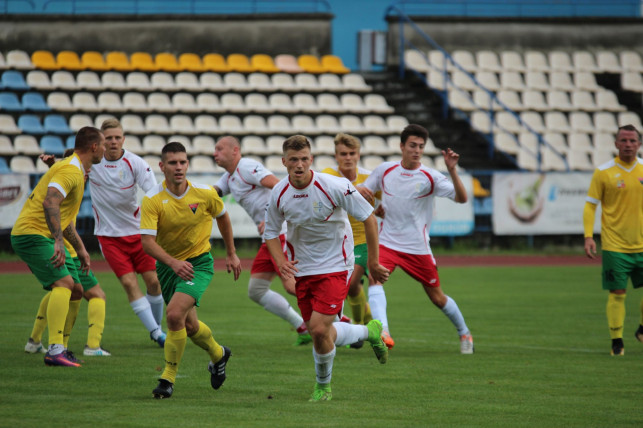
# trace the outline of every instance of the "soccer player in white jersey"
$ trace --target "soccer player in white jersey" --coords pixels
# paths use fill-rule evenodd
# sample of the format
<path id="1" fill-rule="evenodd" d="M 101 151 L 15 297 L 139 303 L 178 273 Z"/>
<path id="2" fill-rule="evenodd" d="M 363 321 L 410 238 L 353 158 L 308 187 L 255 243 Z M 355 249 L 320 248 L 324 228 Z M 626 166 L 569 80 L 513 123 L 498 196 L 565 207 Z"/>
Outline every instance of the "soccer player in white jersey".
<path id="1" fill-rule="evenodd" d="M 214 161 L 226 171 L 214 186 L 220 196 L 231 194 L 237 202 L 250 216 L 257 226 L 259 233 L 263 235 L 265 224 L 265 211 L 270 195 L 270 191 L 279 180 L 259 162 L 248 158 L 242 158 L 239 140 L 231 136 L 223 136 L 215 144 Z M 303 345 L 312 341 L 302 317 L 294 310 L 283 296 L 269 289 L 272 280 L 279 272 L 264 242 L 259 249 L 251 268 L 251 275 L 248 285 L 248 297 L 271 313 L 278 316 L 291 324 L 298 334 L 296 345 Z M 294 278 L 281 278 L 285 289 L 289 293 L 295 296 L 295 283 Z M 285 246 L 285 222 L 279 239 Z"/>
<path id="2" fill-rule="evenodd" d="M 410 124 L 402 131 L 400 146 L 403 160 L 396 162 L 384 162 L 373 171 L 362 187 L 357 187 L 368 200 L 377 190 L 382 192 L 382 205 L 385 215 L 379 235 L 380 249 L 380 263 L 392 272 L 398 265 L 413 278 L 421 283 L 430 300 L 449 318 L 456 328 L 460 337 L 461 354 L 472 354 L 474 350 L 472 336 L 455 301 L 442 292 L 435 262 L 429 243 L 429 234 L 432 218 L 434 197 L 446 197 L 458 203 L 466 203 L 467 193 L 456 169 L 459 158 L 458 154 L 449 149 L 442 151 L 451 180 L 439 172 L 421 164 L 421 159 L 429 132 L 420 125 Z M 384 329 L 388 332 L 388 323 L 386 310 L 386 299 L 382 285 L 376 283 L 369 287 L 369 304 L 374 318 L 381 321 Z"/>
<path id="3" fill-rule="evenodd" d="M 354 262 L 352 233 L 346 212 L 364 223 L 368 250 L 368 267 L 373 277 L 379 282 L 387 281 L 389 271 L 378 263 L 377 221 L 372 214 L 373 208 L 357 191 L 347 179 L 309 170 L 313 160 L 308 139 L 300 134 L 284 140 L 282 161 L 289 175 L 273 187 L 266 213 L 264 238 L 267 246 L 283 277 L 295 277 L 298 305 L 313 339 L 313 352 L 316 374 L 316 384 L 310 401 L 326 401 L 332 398 L 330 383 L 336 348 L 363 340 L 369 340 L 380 363 L 386 363 L 389 351 L 381 339 L 382 326 L 379 321 L 373 320 L 366 326 L 334 321 L 341 312 Z M 280 237 L 283 221 L 287 221 L 287 254 L 283 253 Z"/>
<path id="4" fill-rule="evenodd" d="M 155 176 L 148 164 L 140 157 L 124 149 L 123 144 L 125 140 L 122 126 L 116 118 L 104 120 L 101 126 L 106 142 L 105 154 L 100 164 L 94 166 L 89 174 L 90 188 L 95 221 L 94 232 L 98 239 L 102 253 L 124 288 L 132 309 L 149 332 L 150 338 L 163 348 L 166 336 L 161 327 L 164 307 L 154 259 L 143 251 L 140 233 L 140 209 L 137 193 L 138 186 L 146 193 L 157 184 Z M 146 285 L 147 292 L 144 296 L 138 284 L 137 273 L 141 275 Z"/>

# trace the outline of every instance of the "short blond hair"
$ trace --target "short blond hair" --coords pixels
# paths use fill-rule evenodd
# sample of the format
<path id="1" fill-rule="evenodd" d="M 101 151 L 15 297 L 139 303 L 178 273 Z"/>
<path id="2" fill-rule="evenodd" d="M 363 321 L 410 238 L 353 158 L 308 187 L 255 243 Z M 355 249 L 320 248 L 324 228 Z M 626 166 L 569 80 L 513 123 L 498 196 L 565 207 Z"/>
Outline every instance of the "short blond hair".
<path id="1" fill-rule="evenodd" d="M 334 139 L 334 144 L 336 148 L 340 144 L 345 145 L 346 147 L 360 151 L 361 147 L 361 143 L 359 139 L 355 136 L 344 133 L 338 133 Z"/>
<path id="2" fill-rule="evenodd" d="M 119 120 L 115 118 L 111 118 L 104 120 L 102 124 L 101 125 L 101 131 L 104 131 L 108 129 L 118 128 L 123 129 L 121 124 Z"/>
<path id="3" fill-rule="evenodd" d="M 311 144 L 307 137 L 300 135 L 293 135 L 285 140 L 282 146 L 282 149 L 284 154 L 289 150 L 293 150 L 298 151 L 302 150 L 306 148 L 311 149 Z"/>

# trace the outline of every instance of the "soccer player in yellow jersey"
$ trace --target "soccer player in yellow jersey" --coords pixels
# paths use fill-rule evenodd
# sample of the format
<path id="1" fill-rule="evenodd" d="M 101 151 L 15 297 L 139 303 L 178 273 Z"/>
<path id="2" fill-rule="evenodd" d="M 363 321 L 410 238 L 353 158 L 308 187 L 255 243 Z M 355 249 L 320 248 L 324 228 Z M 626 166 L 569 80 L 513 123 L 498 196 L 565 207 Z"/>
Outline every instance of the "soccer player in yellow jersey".
<path id="1" fill-rule="evenodd" d="M 612 343 L 611 355 L 624 355 L 623 328 L 625 317 L 625 301 L 628 278 L 630 276 L 634 288 L 643 287 L 643 160 L 636 155 L 641 146 L 641 134 L 633 125 L 626 125 L 619 128 L 616 137 L 615 145 L 618 150 L 618 157 L 598 167 L 593 175 L 584 208 L 583 217 L 585 243 L 584 247 L 586 255 L 592 259 L 596 258 L 596 244 L 593 238 L 593 229 L 596 207 L 600 203 L 602 207 L 601 229 L 602 255 L 602 288 L 608 290 L 607 317 Z M 635 334 L 637 339 L 643 343 L 643 301 L 642 299 L 640 324 Z"/>
<path id="2" fill-rule="evenodd" d="M 231 353 L 230 349 L 221 346 L 214 340 L 210 328 L 198 319 L 196 309 L 214 274 L 210 240 L 213 219 L 215 217 L 226 247 L 226 265 L 228 272 L 233 272 L 235 281 L 239 277 L 241 266 L 234 245 L 231 223 L 223 202 L 213 187 L 188 181 L 186 175 L 189 163 L 185 147 L 177 142 L 169 142 L 162 150 L 160 167 L 165 177 L 164 181 L 149 191 L 143 198 L 141 217 L 141 237 L 144 251 L 157 260 L 157 272 L 166 306 L 166 316 L 168 331 L 164 348 L 165 366 L 158 385 L 153 391 L 153 396 L 158 399 L 171 397 L 179 365 L 186 346 L 187 337 L 209 354 L 211 360 L 207 368 L 211 374 L 211 386 L 217 390 L 226 379 L 225 368 Z"/>
<path id="3" fill-rule="evenodd" d="M 370 309 L 362 284 L 362 276 L 369 276 L 367 268 L 367 254 L 366 237 L 363 223 L 348 215 L 353 234 L 355 262 L 354 270 L 350 280 L 348 295 L 347 299 L 351 308 L 354 323 L 365 325 L 372 319 Z M 358 138 L 349 134 L 339 133 L 334 137 L 335 150 L 336 168 L 326 168 L 322 172 L 332 175 L 346 178 L 355 186 L 364 182 L 371 172 L 358 166 L 361 144 Z M 383 331 L 382 339 L 391 349 L 394 343 L 388 332 Z M 358 348 L 364 343 L 351 344 L 351 347 Z M 372 205 L 374 200 L 370 200 Z"/>
<path id="4" fill-rule="evenodd" d="M 101 160 L 104 152 L 104 136 L 98 129 L 91 127 L 83 127 L 77 133 L 73 155 L 53 165 L 42 177 L 27 200 L 11 232 L 11 240 L 14 250 L 27 264 L 45 289 L 52 291 L 47 308 L 47 322 L 49 333 L 49 347 L 44 359 L 46 365 L 79 367 L 80 364 L 69 359 L 64 350 L 63 331 L 69 309 L 71 293 L 75 283 L 80 283 L 74 263 L 64 245 L 65 237 L 77 251 L 83 273 L 90 269 L 89 255 L 76 231 L 73 221 L 77 216 L 83 196 L 86 171 Z"/>

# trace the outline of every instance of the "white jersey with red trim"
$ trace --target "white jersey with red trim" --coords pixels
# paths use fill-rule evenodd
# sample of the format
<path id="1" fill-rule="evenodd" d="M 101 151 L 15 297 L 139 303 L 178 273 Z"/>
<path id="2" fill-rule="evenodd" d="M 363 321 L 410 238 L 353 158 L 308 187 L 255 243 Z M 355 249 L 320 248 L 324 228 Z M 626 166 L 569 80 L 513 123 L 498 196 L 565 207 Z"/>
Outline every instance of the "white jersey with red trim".
<path id="1" fill-rule="evenodd" d="M 414 170 L 409 170 L 402 167 L 400 162 L 384 162 L 375 169 L 364 183 L 364 186 L 373 192 L 382 191 L 382 203 L 385 213 L 379 236 L 380 244 L 392 249 L 410 254 L 431 254 L 429 231 L 432 221 L 435 196 L 446 197 L 455 200 L 455 189 L 452 182 L 443 174 L 433 169 L 422 165 Z"/>
<path id="2" fill-rule="evenodd" d="M 266 213 L 266 227 L 264 235 L 266 240 L 279 237 L 281 225 L 285 219 L 287 223 L 287 257 L 291 260 L 298 260 L 296 276 L 314 275 L 337 272 L 353 269 L 354 260 L 352 231 L 347 216 L 347 212 L 360 221 L 366 220 L 374 209 L 359 193 L 347 179 L 313 171 L 311 182 L 305 187 L 300 189 L 293 186 L 288 177 L 280 181 L 272 190 L 270 201 Z"/>
<path id="3" fill-rule="evenodd" d="M 273 174 L 263 166 L 260 162 L 247 158 L 241 158 L 237 165 L 233 174 L 226 171 L 215 185 L 221 190 L 222 196 L 231 194 L 240 206 L 247 212 L 257 226 L 265 219 L 265 211 L 270 198 L 271 189 L 261 185 L 261 180 Z M 286 226 L 284 222 L 281 234 L 286 233 Z"/>
<path id="4" fill-rule="evenodd" d="M 146 193 L 157 184 L 156 178 L 150 167 L 142 158 L 124 149 L 123 155 L 117 161 L 110 161 L 103 158 L 100 163 L 92 166 L 89 175 L 91 197 L 95 221 L 94 233 L 98 236 L 120 237 L 140 234 L 140 208 L 137 193 L 137 185 Z"/>

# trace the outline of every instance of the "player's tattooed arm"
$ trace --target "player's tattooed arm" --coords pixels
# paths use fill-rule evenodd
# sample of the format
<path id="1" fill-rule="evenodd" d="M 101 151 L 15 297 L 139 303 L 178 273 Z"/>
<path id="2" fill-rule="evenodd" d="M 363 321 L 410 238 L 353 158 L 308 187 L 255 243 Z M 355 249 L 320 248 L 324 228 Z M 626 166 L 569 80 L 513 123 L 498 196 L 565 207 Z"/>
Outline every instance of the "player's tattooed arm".
<path id="1" fill-rule="evenodd" d="M 65 251 L 63 239 L 63 232 L 61 228 L 60 207 L 64 197 L 60 191 L 54 188 L 49 187 L 45 198 L 43 204 L 45 219 L 51 234 L 55 241 L 54 246 L 54 253 L 50 260 L 51 260 L 54 267 L 60 267 L 64 265 L 65 261 Z"/>

